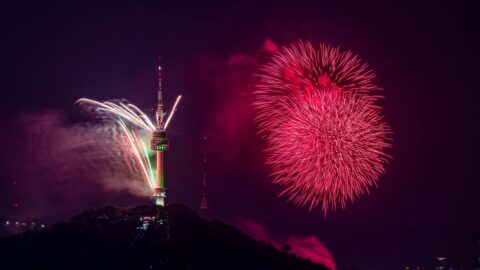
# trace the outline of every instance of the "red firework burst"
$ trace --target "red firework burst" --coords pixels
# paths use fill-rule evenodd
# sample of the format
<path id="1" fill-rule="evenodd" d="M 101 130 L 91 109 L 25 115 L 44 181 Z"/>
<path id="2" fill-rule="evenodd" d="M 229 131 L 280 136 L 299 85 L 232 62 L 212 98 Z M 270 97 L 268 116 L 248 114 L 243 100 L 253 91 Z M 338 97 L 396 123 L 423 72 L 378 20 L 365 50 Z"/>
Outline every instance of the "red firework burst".
<path id="1" fill-rule="evenodd" d="M 290 98 L 291 106 L 284 112 L 288 120 L 273 127 L 267 141 L 267 164 L 271 166 L 274 182 L 282 185 L 284 189 L 281 195 L 285 195 L 296 204 L 302 206 L 309 205 L 310 209 L 320 204 L 325 214 L 329 208 L 335 209 L 338 203 L 343 207 L 350 201 L 367 192 L 370 186 L 375 185 L 380 175 L 384 173 L 384 165 L 388 158 L 384 151 L 389 146 L 388 139 L 389 128 L 382 120 L 380 109 L 376 106 L 366 97 L 346 92 L 335 91 L 335 87 L 325 87 L 311 94 L 297 95 Z"/>
<path id="2" fill-rule="evenodd" d="M 375 100 L 380 96 L 371 95 L 372 91 L 381 89 L 373 83 L 375 74 L 369 69 L 368 65 L 360 60 L 358 56 L 349 51 L 342 51 L 338 48 L 323 44 L 315 47 L 310 43 L 301 41 L 283 48 L 273 56 L 272 61 L 263 67 L 259 75 L 260 79 L 257 89 L 254 93 L 255 99 L 254 106 L 256 110 L 256 120 L 261 135 L 268 135 L 270 129 L 284 121 L 285 111 L 292 106 L 290 95 L 302 94 L 314 91 L 326 86 L 331 86 L 340 91 L 352 92 L 365 94 L 369 93 L 369 99 Z"/>
<path id="3" fill-rule="evenodd" d="M 284 48 L 274 55 L 272 61 L 261 68 L 260 81 L 254 93 L 254 105 L 259 132 L 267 138 L 267 164 L 271 166 L 274 182 L 282 185 L 284 189 L 281 195 L 285 195 L 296 204 L 302 206 L 309 205 L 310 209 L 320 204 L 325 214 L 329 208 L 335 209 L 339 203 L 343 207 L 350 201 L 367 192 L 384 172 L 384 165 L 388 158 L 384 150 L 390 146 L 388 136 L 389 128 L 382 120 L 380 109 L 374 103 L 380 96 L 374 95 L 374 90 L 381 89 L 373 83 L 375 76 L 366 64 L 349 51 L 344 52 L 337 48 L 321 44 L 316 48 L 311 43 L 300 42 Z"/>

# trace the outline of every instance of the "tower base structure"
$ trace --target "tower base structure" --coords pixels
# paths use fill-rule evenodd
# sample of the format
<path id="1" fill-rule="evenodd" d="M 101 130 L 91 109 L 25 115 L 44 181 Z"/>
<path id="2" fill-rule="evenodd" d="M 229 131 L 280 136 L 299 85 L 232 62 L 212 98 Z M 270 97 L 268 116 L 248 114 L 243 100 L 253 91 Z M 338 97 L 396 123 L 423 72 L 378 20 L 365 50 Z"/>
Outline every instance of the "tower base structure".
<path id="1" fill-rule="evenodd" d="M 160 190 L 156 190 L 156 192 L 154 196 L 155 205 L 164 207 L 165 205 L 166 192 L 165 189 L 158 189 Z"/>

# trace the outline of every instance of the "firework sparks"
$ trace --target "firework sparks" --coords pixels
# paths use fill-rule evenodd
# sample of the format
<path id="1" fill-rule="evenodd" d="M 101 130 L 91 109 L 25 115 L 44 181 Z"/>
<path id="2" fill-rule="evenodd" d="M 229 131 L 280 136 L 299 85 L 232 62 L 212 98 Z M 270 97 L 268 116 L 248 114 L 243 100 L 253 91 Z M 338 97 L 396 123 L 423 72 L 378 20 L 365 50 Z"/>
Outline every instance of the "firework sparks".
<path id="1" fill-rule="evenodd" d="M 139 108 L 132 104 L 128 103 L 126 104 L 122 102 L 115 103 L 110 101 L 100 102 L 86 98 L 82 98 L 78 100 L 77 99 L 76 104 L 87 106 L 91 106 L 95 108 L 96 112 L 102 112 L 119 117 L 131 123 L 136 125 L 141 128 L 146 130 L 153 131 L 155 130 L 155 126 L 152 122 Z"/>
<path id="2" fill-rule="evenodd" d="M 352 201 L 369 190 L 384 172 L 384 166 L 389 158 L 385 151 L 389 146 L 389 127 L 383 122 L 380 108 L 374 104 L 379 97 L 373 93 L 380 88 L 373 83 L 374 73 L 354 54 L 323 44 L 316 48 L 312 44 L 300 42 L 284 48 L 274 55 L 272 61 L 261 69 L 260 81 L 254 93 L 254 105 L 259 133 L 267 139 L 267 165 L 271 166 L 274 182 L 284 187 L 280 195 L 285 195 L 291 201 L 300 206 L 307 206 L 311 209 L 320 205 L 325 215 L 330 208 L 334 210 L 339 204 L 343 209 L 348 201 Z"/>
<path id="3" fill-rule="evenodd" d="M 308 97 L 302 96 L 295 106 L 286 112 L 290 120 L 272 130 L 272 135 L 268 141 L 267 152 L 268 156 L 267 163 L 273 171 L 274 182 L 286 187 L 282 193 L 296 204 L 302 206 L 309 204 L 310 209 L 321 203 L 322 210 L 326 213 L 330 207 L 334 209 L 338 203 L 344 208 L 346 203 L 367 192 L 369 187 L 375 184 L 380 175 L 384 173 L 384 165 L 388 157 L 383 151 L 389 146 L 387 139 L 389 128 L 382 122 L 382 118 L 379 113 L 379 108 L 374 106 L 361 96 L 335 92 L 320 92 Z"/>
<path id="4" fill-rule="evenodd" d="M 178 105 L 182 97 L 180 94 L 176 99 L 171 111 L 165 123 L 163 128 L 166 130 L 167 129 L 170 122 L 173 116 L 176 111 Z"/>
<path id="5" fill-rule="evenodd" d="M 119 118 L 118 122 L 125 135 L 126 140 L 130 149 L 130 151 L 135 158 L 136 162 L 141 169 L 144 178 L 152 191 L 154 190 L 156 181 L 155 178 L 155 172 L 152 166 L 151 167 L 150 156 L 154 154 L 150 154 L 144 143 L 135 132 L 134 130 L 128 128 L 123 121 Z"/>
<path id="6" fill-rule="evenodd" d="M 317 90 L 322 87 L 331 86 L 340 91 L 369 94 L 369 98 L 373 100 L 380 97 L 371 94 L 380 88 L 373 83 L 375 75 L 366 63 L 362 62 L 358 56 L 349 51 L 343 51 L 339 49 L 322 43 L 316 48 L 310 43 L 301 41 L 288 47 L 284 47 L 274 55 L 271 61 L 261 69 L 260 80 L 254 93 L 255 98 L 254 107 L 256 111 L 255 119 L 259 127 L 260 134 L 267 135 L 272 128 L 285 120 L 285 111 L 292 106 L 290 95 L 303 94 Z"/>
<path id="7" fill-rule="evenodd" d="M 155 127 L 149 118 L 139 108 L 134 105 L 129 103 L 117 102 L 117 103 L 109 101 L 101 102 L 85 98 L 81 98 L 76 103 L 82 106 L 93 108 L 95 113 L 102 115 L 104 114 L 110 118 L 115 119 L 115 123 L 120 127 L 120 135 L 124 140 L 124 146 L 126 146 L 134 161 L 134 165 L 132 169 L 138 170 L 152 192 L 155 190 L 156 180 L 155 175 L 157 169 L 151 166 L 150 157 L 155 154 L 147 148 L 143 139 L 138 132 L 146 131 L 151 132 L 155 130 Z M 127 123 L 137 127 L 137 129 L 129 127 Z M 128 160 L 131 156 L 126 156 Z M 179 100 L 177 97 L 177 104 Z M 148 141 L 150 137 L 145 140 Z"/>

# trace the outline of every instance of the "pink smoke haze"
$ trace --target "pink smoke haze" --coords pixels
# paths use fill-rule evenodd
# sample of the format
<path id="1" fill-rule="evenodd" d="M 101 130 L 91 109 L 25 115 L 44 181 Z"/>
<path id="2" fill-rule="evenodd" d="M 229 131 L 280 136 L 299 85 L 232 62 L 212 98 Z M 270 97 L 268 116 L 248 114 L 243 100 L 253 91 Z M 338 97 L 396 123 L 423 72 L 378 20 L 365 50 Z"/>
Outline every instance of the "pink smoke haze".
<path id="1" fill-rule="evenodd" d="M 284 239 L 274 239 L 264 226 L 253 220 L 242 218 L 237 226 L 257 241 L 262 241 L 270 243 L 277 249 L 281 249 L 284 244 L 290 245 L 292 253 L 300 257 L 311 260 L 313 262 L 325 265 L 329 269 L 336 270 L 336 265 L 332 254 L 318 238 L 312 235 L 302 236 L 291 235 Z"/>
<path id="2" fill-rule="evenodd" d="M 264 51 L 272 54 L 277 52 L 278 50 L 278 46 L 270 39 L 266 39 L 263 44 L 263 49 Z"/>
<path id="3" fill-rule="evenodd" d="M 293 253 L 301 257 L 310 259 L 314 262 L 323 264 L 330 269 L 335 270 L 336 266 L 332 255 L 328 249 L 314 236 L 298 237 L 300 236 L 288 236 L 286 243 L 291 246 Z"/>
<path id="4" fill-rule="evenodd" d="M 246 219 L 241 219 L 239 226 L 239 227 L 247 233 L 253 238 L 259 241 L 263 241 L 272 243 L 276 248 L 279 244 L 272 240 L 269 234 L 264 226 L 252 220 Z"/>
<path id="5" fill-rule="evenodd" d="M 194 74 L 194 79 L 191 80 L 194 84 L 188 87 L 205 92 L 209 98 L 204 101 L 206 105 L 205 110 L 206 120 L 204 125 L 205 133 L 213 143 L 209 145 L 209 150 L 212 156 L 221 156 L 218 166 L 227 171 L 231 168 L 237 166 L 238 160 L 242 158 L 242 153 L 251 139 L 250 132 L 254 129 L 251 125 L 253 114 L 251 106 L 251 93 L 253 89 L 252 75 L 258 67 L 258 62 L 255 54 L 245 53 L 236 53 L 228 56 L 219 56 L 211 54 L 206 54 L 198 55 L 194 62 L 187 73 Z M 247 129 L 251 126 L 251 130 Z"/>
<path id="6" fill-rule="evenodd" d="M 115 138 L 109 125 L 94 125 L 85 123 L 69 124 L 65 122 L 66 113 L 58 110 L 48 110 L 39 112 L 20 114 L 10 121 L 10 130 L 1 134 L 5 138 L 0 145 L 5 150 L 0 154 L 5 162 L 7 169 L 4 173 L 15 180 L 14 184 L 8 186 L 8 192 L 11 197 L 9 201 L 17 210 L 11 214 L 13 218 L 37 218 L 53 220 L 74 214 L 88 207 L 109 203 L 114 199 L 119 203 L 124 199 L 128 201 L 149 195 L 142 181 L 128 169 L 128 165 L 123 157 L 122 147 L 117 147 L 122 143 Z M 54 206 L 56 211 L 51 211 Z"/>

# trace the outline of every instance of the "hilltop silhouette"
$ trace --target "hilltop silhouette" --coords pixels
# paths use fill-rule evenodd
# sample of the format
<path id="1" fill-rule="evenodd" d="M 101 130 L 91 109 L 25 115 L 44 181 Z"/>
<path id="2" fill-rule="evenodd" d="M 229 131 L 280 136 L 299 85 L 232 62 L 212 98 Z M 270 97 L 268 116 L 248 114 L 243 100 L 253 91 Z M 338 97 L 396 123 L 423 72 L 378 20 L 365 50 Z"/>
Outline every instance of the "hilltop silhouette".
<path id="1" fill-rule="evenodd" d="M 109 206 L 88 210 L 63 222 L 41 231 L 30 231 L 17 235 L 0 239 L 1 269 L 283 269 L 328 270 L 325 266 L 297 257 L 287 250 L 281 251 L 266 243 L 256 241 L 236 228 L 216 220 L 210 221 L 200 218 L 196 212 L 182 205 L 174 204 L 166 207 L 158 212 L 154 206 L 140 206 L 121 208 Z M 157 218 L 149 222 L 144 222 L 156 216 L 165 220 L 162 225 Z M 145 230 L 139 229 L 148 224 L 148 228 Z"/>

